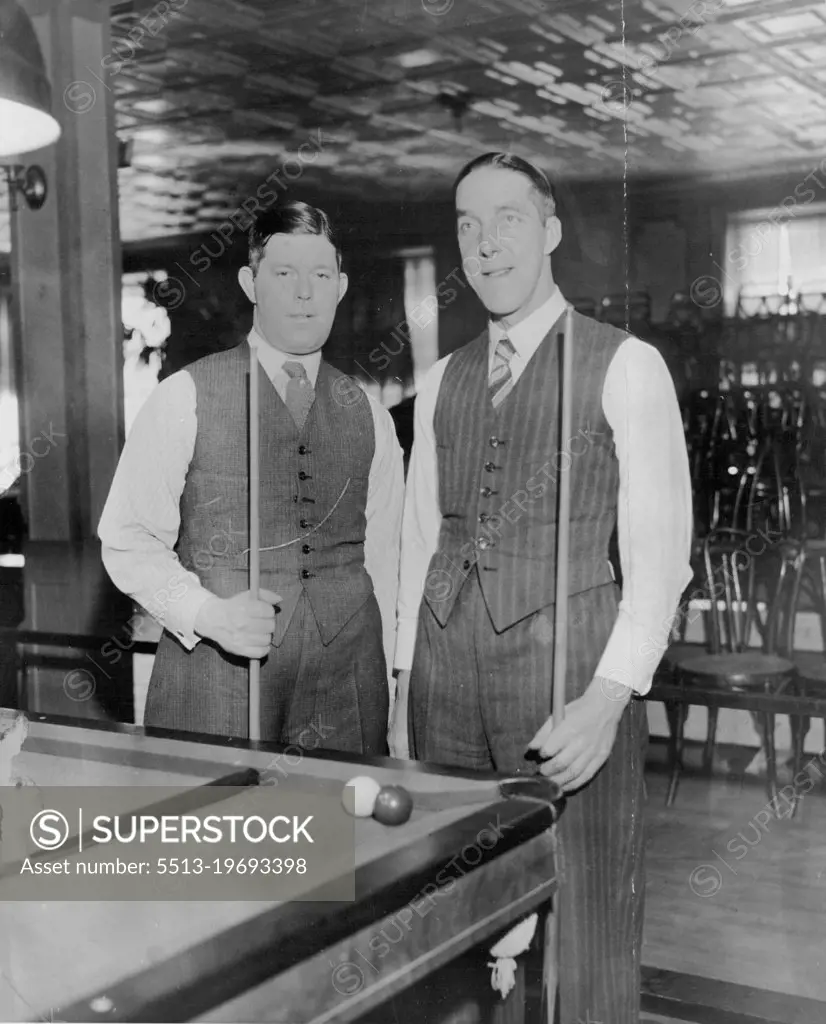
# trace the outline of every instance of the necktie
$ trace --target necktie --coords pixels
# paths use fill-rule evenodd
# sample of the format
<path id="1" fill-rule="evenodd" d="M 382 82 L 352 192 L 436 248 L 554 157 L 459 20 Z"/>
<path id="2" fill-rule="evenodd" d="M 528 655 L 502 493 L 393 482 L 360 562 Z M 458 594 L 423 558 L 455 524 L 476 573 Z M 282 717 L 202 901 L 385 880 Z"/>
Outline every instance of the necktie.
<path id="1" fill-rule="evenodd" d="M 513 386 L 513 380 L 510 365 L 510 360 L 515 354 L 515 350 L 508 337 L 503 337 L 497 344 L 494 356 L 493 365 L 489 379 L 489 391 L 493 407 L 497 408 L 510 392 Z"/>
<path id="2" fill-rule="evenodd" d="M 306 369 L 302 363 L 294 361 L 288 361 L 283 364 L 283 369 L 289 378 L 286 390 L 285 403 L 298 428 L 302 429 L 315 397 L 315 392 L 307 376 Z"/>

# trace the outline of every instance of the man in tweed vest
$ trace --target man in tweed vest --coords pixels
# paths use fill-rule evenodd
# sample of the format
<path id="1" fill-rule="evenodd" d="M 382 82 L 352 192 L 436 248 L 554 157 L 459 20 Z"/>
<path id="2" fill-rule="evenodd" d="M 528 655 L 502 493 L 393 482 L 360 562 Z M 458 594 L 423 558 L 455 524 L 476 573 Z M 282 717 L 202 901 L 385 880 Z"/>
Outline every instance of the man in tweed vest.
<path id="1" fill-rule="evenodd" d="M 588 1020 L 627 1024 L 638 1021 L 643 900 L 643 776 L 647 729 L 645 706 L 632 696 L 647 691 L 660 656 L 650 657 L 652 636 L 667 644 L 667 624 L 690 577 L 691 493 L 681 420 L 671 379 L 657 350 L 620 331 L 577 314 L 573 316 L 573 436 L 559 438 L 559 337 L 567 305 L 553 279 L 551 257 L 562 236 L 550 186 L 543 172 L 517 157 L 500 153 L 481 156 L 462 169 L 455 187 L 457 230 L 465 274 L 491 317 L 485 333 L 434 365 L 416 398 L 415 430 L 403 524 L 398 638 L 395 662 L 399 675 L 390 749 L 450 766 L 510 773 L 538 770 L 557 781 L 570 796 L 559 827 L 561 947 L 559 951 L 559 1018 L 562 1024 Z M 572 474 L 565 721 L 552 721 L 557 482 L 562 471 Z M 612 538 L 617 537 L 621 566 L 612 565 Z"/>
<path id="2" fill-rule="evenodd" d="M 261 214 L 250 231 L 249 264 L 239 271 L 239 283 L 254 306 L 253 326 L 246 341 L 234 349 L 205 357 L 160 383 L 141 410 L 127 441 L 100 525 L 104 564 L 115 583 L 157 617 L 165 627 L 153 668 L 144 720 L 146 725 L 200 733 L 247 736 L 249 659 L 261 658 L 261 739 L 375 755 L 387 753 L 388 673 L 395 637 L 395 609 L 403 476 L 401 452 L 389 413 L 320 355 L 348 283 L 331 227 L 324 212 L 295 201 Z M 252 348 L 259 362 L 260 493 L 260 593 L 249 592 L 249 370 Z"/>

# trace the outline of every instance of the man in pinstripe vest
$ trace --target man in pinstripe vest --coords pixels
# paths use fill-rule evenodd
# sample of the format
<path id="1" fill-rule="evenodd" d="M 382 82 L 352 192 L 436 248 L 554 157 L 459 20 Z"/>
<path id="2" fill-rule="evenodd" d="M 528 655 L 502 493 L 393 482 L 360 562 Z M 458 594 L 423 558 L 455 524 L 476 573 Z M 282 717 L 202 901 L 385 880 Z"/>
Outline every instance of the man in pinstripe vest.
<path id="1" fill-rule="evenodd" d="M 559 952 L 559 1021 L 629 1024 L 638 1020 L 643 898 L 643 775 L 647 727 L 644 704 L 631 698 L 648 690 L 659 658 L 650 655 L 690 578 L 691 494 L 682 426 L 672 381 L 657 350 L 614 328 L 574 313 L 572 437 L 558 438 L 559 367 L 557 339 L 567 305 L 553 279 L 551 257 L 562 236 L 550 185 L 542 172 L 516 156 L 500 153 L 481 156 L 462 169 L 455 187 L 457 229 L 464 270 L 491 318 L 486 332 L 434 366 L 417 396 L 414 440 L 403 524 L 398 636 L 395 665 L 399 673 L 390 749 L 422 759 L 470 769 L 541 770 L 571 795 L 560 828 L 562 946 Z M 551 721 L 557 479 L 562 471 L 572 474 L 565 721 Z M 618 537 L 623 590 L 609 556 L 614 536 Z"/>

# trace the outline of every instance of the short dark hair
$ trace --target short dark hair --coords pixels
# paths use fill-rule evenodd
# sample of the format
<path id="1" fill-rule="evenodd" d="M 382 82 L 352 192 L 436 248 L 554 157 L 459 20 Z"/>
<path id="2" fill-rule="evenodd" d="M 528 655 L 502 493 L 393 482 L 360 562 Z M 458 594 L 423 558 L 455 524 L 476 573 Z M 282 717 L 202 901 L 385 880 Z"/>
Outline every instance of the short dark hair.
<path id="1" fill-rule="evenodd" d="M 554 215 L 556 210 L 556 205 L 551 184 L 544 172 L 526 160 L 514 154 L 503 152 L 489 152 L 473 159 L 462 168 L 455 181 L 453 188 L 454 205 L 457 191 L 462 181 L 478 168 L 489 167 L 511 170 L 521 174 L 529 180 L 538 196 L 537 206 L 546 219 Z"/>
<path id="2" fill-rule="evenodd" d="M 255 275 L 263 257 L 264 249 L 272 236 L 276 234 L 310 234 L 323 236 L 330 241 L 336 252 L 339 269 L 341 265 L 341 253 L 336 234 L 326 213 L 322 210 L 302 202 L 293 200 L 281 204 L 258 215 L 249 231 L 249 265 Z"/>

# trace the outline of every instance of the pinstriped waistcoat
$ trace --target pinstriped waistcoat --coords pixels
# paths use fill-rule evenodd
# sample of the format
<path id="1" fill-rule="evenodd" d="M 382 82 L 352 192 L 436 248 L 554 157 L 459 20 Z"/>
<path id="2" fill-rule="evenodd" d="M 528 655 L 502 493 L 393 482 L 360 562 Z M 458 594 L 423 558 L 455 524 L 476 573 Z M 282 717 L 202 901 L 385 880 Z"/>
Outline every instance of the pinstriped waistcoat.
<path id="1" fill-rule="evenodd" d="M 301 431 L 265 373 L 259 373 L 260 475 L 260 584 L 282 595 L 274 642 L 281 642 L 302 592 L 306 592 L 325 644 L 331 641 L 373 592 L 372 581 L 364 566 L 365 512 L 369 476 L 375 445 L 373 420 L 366 395 L 354 381 L 322 360 L 316 384 L 316 397 Z M 204 586 L 222 598 L 248 590 L 249 504 L 248 390 L 249 346 L 244 342 L 235 349 L 204 358 L 187 367 L 195 383 L 197 398 L 197 438 L 181 501 L 181 529 L 176 550 L 184 567 L 195 572 Z"/>
<path id="2" fill-rule="evenodd" d="M 500 631 L 554 601 L 557 481 L 562 471 L 571 473 L 571 506 L 569 590 L 570 596 L 613 581 L 609 549 L 615 527 L 619 478 L 612 433 L 602 410 L 602 392 L 607 369 L 626 333 L 574 313 L 572 432 L 565 444 L 559 446 L 559 348 L 556 335 L 564 328 L 561 318 L 539 346 L 507 398 L 494 410 L 488 391 L 489 339 L 487 331 L 451 356 L 439 392 L 434 417 L 441 523 L 438 549 L 430 564 L 424 595 L 440 624 L 445 625 L 464 581 L 477 564 L 481 588 L 495 628 Z"/>

